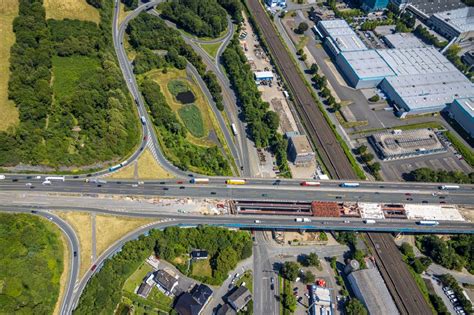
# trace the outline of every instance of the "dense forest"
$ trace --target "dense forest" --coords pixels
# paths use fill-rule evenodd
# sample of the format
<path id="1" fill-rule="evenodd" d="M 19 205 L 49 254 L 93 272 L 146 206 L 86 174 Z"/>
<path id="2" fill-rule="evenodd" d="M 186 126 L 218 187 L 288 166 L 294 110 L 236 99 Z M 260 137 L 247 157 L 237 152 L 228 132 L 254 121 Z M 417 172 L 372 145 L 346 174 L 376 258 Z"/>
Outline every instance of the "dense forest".
<path id="1" fill-rule="evenodd" d="M 474 235 L 459 235 L 453 236 L 450 240 L 446 241 L 434 235 L 427 235 L 425 236 L 416 236 L 416 242 L 417 246 L 423 253 L 432 258 L 434 262 L 441 265 L 446 268 L 460 270 L 464 267 L 471 273 L 474 274 Z"/>
<path id="2" fill-rule="evenodd" d="M 0 213 L 0 314 L 52 314 L 59 295 L 60 278 L 63 271 L 63 247 L 59 230 L 51 223 L 32 215 L 22 214 L 10 214 Z"/>
<path id="3" fill-rule="evenodd" d="M 227 27 L 226 11 L 220 6 L 216 0 L 172 0 L 174 1 L 165 2 L 160 6 L 162 15 L 166 18 L 176 23 L 181 28 L 191 33 L 201 37 L 218 37 Z"/>
<path id="4" fill-rule="evenodd" d="M 250 256 L 252 248 L 250 237 L 247 232 L 237 232 L 215 227 L 201 227 L 190 229 L 182 229 L 173 227 L 162 230 L 151 230 L 148 236 L 141 236 L 137 239 L 126 243 L 118 253 L 111 258 L 105 261 L 104 265 L 99 267 L 100 269 L 92 278 L 87 285 L 74 312 L 76 314 L 112 314 L 120 300 L 122 293 L 122 288 L 126 280 L 150 254 L 154 251 L 163 258 L 170 259 L 179 255 L 188 253 L 194 248 L 207 249 L 211 258 L 213 273 L 216 277 L 226 277 L 227 272 L 240 260 Z"/>
<path id="5" fill-rule="evenodd" d="M 19 14 L 12 24 L 17 39 L 11 49 L 9 95 L 19 109 L 20 122 L 16 130 L 0 133 L 0 165 L 11 166 L 20 163 L 55 167 L 88 165 L 101 161 L 116 160 L 130 152 L 138 141 L 139 134 L 138 121 L 114 55 L 111 31 L 113 0 L 91 0 L 91 4 L 100 9 L 101 21 L 99 26 L 90 22 L 65 19 L 61 21 L 45 20 L 45 11 L 41 0 L 20 0 Z M 89 64 L 97 64 L 96 68 L 90 69 Z M 55 62 L 62 66 L 55 68 Z M 56 78 L 52 82 L 52 73 Z"/>
<path id="6" fill-rule="evenodd" d="M 253 73 L 241 48 L 237 37 L 234 37 L 229 44 L 222 56 L 223 63 L 238 98 L 239 104 L 242 108 L 245 119 L 248 125 L 250 135 L 257 147 L 271 147 L 276 156 L 279 168 L 282 176 L 291 176 L 287 162 L 287 153 L 286 155 L 287 142 L 277 131 L 279 124 L 279 116 L 274 112 L 269 110 L 269 104 L 261 99 L 261 94 L 256 86 Z"/>
<path id="7" fill-rule="evenodd" d="M 209 147 L 202 147 L 189 143 L 186 139 L 187 130 L 179 120 L 176 115 L 168 105 L 159 85 L 151 79 L 145 78 L 140 87 L 144 100 L 150 111 L 154 124 L 158 127 L 160 141 L 167 157 L 174 165 L 182 169 L 187 170 L 193 167 L 197 168 L 202 172 L 208 175 L 231 175 L 231 171 L 226 159 L 219 150 L 217 146 Z M 169 150 L 173 154 L 166 154 Z"/>
<path id="8" fill-rule="evenodd" d="M 212 72 L 206 72 L 206 67 L 200 56 L 195 53 L 191 46 L 185 43 L 178 31 L 168 27 L 161 18 L 144 13 L 142 13 L 131 21 L 128 26 L 126 31 L 129 36 L 132 47 L 140 53 L 138 63 L 141 69 L 137 71 L 149 69 L 155 64 L 158 65 L 160 61 L 154 57 L 145 62 L 144 59 L 147 49 L 149 54 L 151 50 L 167 50 L 165 61 L 179 69 L 183 69 L 186 65 L 186 60 L 193 65 L 204 80 L 219 110 L 223 110 L 222 96 L 220 87 L 215 76 Z"/>

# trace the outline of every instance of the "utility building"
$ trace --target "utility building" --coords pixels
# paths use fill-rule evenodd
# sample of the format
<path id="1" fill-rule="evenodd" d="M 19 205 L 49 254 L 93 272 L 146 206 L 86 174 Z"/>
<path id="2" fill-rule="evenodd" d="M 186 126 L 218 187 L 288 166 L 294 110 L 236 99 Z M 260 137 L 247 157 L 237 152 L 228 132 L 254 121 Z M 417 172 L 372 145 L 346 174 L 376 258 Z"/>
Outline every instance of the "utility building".
<path id="1" fill-rule="evenodd" d="M 323 35 L 324 39 L 324 43 L 328 49 L 333 53 L 333 57 L 344 51 L 353 51 L 366 50 L 368 49 L 365 45 L 345 20 L 337 19 L 335 20 L 325 20 L 317 22 L 317 28 L 319 32 Z"/>
<path id="2" fill-rule="evenodd" d="M 456 99 L 448 108 L 448 112 L 451 117 L 456 120 L 459 125 L 469 134 L 471 138 L 474 138 L 474 98 L 465 98 L 463 99 Z"/>
<path id="3" fill-rule="evenodd" d="M 289 138 L 289 145 L 288 150 L 290 159 L 292 160 L 295 165 L 307 165 L 311 163 L 315 159 L 315 154 L 309 142 L 307 137 L 304 135 L 296 135 Z"/>

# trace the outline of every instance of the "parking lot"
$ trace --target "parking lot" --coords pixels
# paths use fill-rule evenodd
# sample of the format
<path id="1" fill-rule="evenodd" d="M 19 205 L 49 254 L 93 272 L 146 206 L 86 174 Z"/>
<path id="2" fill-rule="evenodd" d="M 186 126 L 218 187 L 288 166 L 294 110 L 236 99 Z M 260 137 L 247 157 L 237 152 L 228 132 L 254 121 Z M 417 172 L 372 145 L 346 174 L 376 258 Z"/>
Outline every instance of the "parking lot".
<path id="1" fill-rule="evenodd" d="M 462 157 L 445 138 L 446 137 L 438 135 L 440 139 L 448 149 L 448 152 L 405 159 L 390 161 L 379 161 L 381 164 L 381 169 L 382 175 L 385 180 L 391 180 L 396 181 L 405 180 L 404 175 L 409 173 L 414 170 L 420 168 L 428 168 L 434 170 L 442 169 L 448 171 L 460 171 L 466 173 L 470 173 L 474 170 L 462 159 Z"/>

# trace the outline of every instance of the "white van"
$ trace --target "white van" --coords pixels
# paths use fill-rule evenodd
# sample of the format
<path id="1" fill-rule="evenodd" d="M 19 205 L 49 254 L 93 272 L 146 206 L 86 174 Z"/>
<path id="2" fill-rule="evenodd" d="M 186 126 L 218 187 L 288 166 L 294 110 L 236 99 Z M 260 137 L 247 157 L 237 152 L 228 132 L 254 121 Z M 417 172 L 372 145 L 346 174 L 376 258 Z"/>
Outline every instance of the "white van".
<path id="1" fill-rule="evenodd" d="M 51 185 L 51 181 L 47 180 L 46 180 L 42 182 L 42 185 Z"/>

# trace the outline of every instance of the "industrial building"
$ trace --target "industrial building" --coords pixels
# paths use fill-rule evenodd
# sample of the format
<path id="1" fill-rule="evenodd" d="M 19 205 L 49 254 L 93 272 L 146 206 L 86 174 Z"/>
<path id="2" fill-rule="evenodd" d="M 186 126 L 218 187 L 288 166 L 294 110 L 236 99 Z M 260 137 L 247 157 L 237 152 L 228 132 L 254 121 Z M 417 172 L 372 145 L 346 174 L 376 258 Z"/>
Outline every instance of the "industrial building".
<path id="1" fill-rule="evenodd" d="M 334 20 L 325 20 L 317 22 L 317 29 L 320 34 L 325 38 L 324 43 L 334 56 L 337 56 L 340 52 L 347 51 L 353 51 L 366 50 L 368 49 L 365 45 L 345 20 L 338 19 Z"/>
<path id="2" fill-rule="evenodd" d="M 447 110 L 451 118 L 455 119 L 458 124 L 469 134 L 471 138 L 474 138 L 474 98 L 464 98 L 462 99 L 455 99 L 453 103 L 449 106 L 448 106 Z"/>
<path id="3" fill-rule="evenodd" d="M 443 36 L 449 39 L 456 38 L 457 41 L 464 41 L 474 37 L 474 7 L 464 7 L 453 10 L 436 13 L 430 17 L 428 22 L 430 26 Z"/>
<path id="4" fill-rule="evenodd" d="M 446 148 L 442 145 L 434 131 L 427 129 L 418 129 L 405 131 L 399 130 L 395 130 L 391 132 L 383 132 L 375 134 L 369 137 L 369 142 L 373 147 L 380 159 L 385 160 L 392 160 L 416 157 L 416 156 L 446 152 Z"/>
<path id="5" fill-rule="evenodd" d="M 289 142 L 288 151 L 290 160 L 296 165 L 302 166 L 307 165 L 314 161 L 315 157 L 315 154 L 312 148 L 308 139 L 305 135 L 297 135 L 289 137 Z"/>
<path id="6" fill-rule="evenodd" d="M 285 8 L 287 6 L 286 1 L 287 0 L 266 0 L 265 2 L 267 5 L 268 6 L 272 8 L 278 6 L 282 8 Z"/>
<path id="7" fill-rule="evenodd" d="M 382 10 L 386 8 L 389 2 L 389 0 L 363 0 L 361 1 L 362 3 L 361 8 L 365 11 L 375 11 Z"/>
<path id="8" fill-rule="evenodd" d="M 254 72 L 255 79 L 257 83 L 261 82 L 262 81 L 272 81 L 274 77 L 273 73 L 270 71 L 258 71 Z"/>
<path id="9" fill-rule="evenodd" d="M 399 314 L 398 310 L 388 290 L 382 277 L 372 261 L 366 260 L 367 269 L 358 270 L 354 270 L 354 268 L 348 268 L 349 274 L 347 278 L 356 297 L 364 304 L 367 309 L 369 314 L 373 315 L 380 314 Z"/>
<path id="10" fill-rule="evenodd" d="M 341 52 L 336 58 L 336 62 L 344 74 L 350 85 L 356 88 L 372 88 L 377 86 L 386 77 L 394 76 L 396 75 L 376 50 L 366 50 L 364 51 L 355 51 Z"/>
<path id="11" fill-rule="evenodd" d="M 408 4 L 408 9 L 413 12 L 413 8 L 422 13 L 428 16 L 438 12 L 442 12 L 446 11 L 453 10 L 465 7 L 461 0 L 437 0 L 433 1 L 421 0 L 391 0 L 392 2 L 396 3 L 400 2 L 403 6 Z"/>
<path id="12" fill-rule="evenodd" d="M 313 284 L 309 288 L 310 293 L 309 297 L 309 301 L 311 306 L 308 310 L 308 314 L 312 314 L 317 315 L 315 314 L 333 315 L 333 307 L 331 299 L 331 294 L 329 289 L 324 287 L 318 286 Z"/>
<path id="13" fill-rule="evenodd" d="M 397 33 L 393 34 L 388 34 L 383 37 L 384 42 L 391 48 L 399 49 L 408 48 L 421 48 L 426 47 L 426 45 L 414 35 L 411 33 Z"/>

